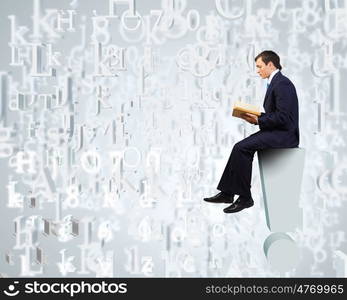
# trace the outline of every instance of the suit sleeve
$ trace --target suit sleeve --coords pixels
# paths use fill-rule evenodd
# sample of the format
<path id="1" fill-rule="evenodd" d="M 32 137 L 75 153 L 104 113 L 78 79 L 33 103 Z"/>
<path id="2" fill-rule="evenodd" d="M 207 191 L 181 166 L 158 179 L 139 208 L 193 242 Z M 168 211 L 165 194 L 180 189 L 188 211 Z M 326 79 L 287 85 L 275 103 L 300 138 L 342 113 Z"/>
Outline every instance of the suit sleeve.
<path id="1" fill-rule="evenodd" d="M 282 129 L 286 130 L 288 126 L 292 121 L 291 114 L 291 110 L 292 102 L 295 97 L 295 89 L 290 82 L 282 81 L 275 86 L 273 90 L 275 101 L 275 111 L 266 113 L 261 113 L 258 119 L 258 123 L 261 130 Z"/>

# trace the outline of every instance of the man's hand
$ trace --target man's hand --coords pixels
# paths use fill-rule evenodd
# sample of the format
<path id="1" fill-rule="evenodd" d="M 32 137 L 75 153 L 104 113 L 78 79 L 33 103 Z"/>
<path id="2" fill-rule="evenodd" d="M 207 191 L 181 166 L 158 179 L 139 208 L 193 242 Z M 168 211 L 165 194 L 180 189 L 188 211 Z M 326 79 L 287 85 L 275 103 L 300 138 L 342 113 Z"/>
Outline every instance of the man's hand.
<path id="1" fill-rule="evenodd" d="M 252 124 L 257 125 L 258 123 L 258 116 L 248 113 L 243 113 L 242 115 L 241 113 L 241 118 Z"/>

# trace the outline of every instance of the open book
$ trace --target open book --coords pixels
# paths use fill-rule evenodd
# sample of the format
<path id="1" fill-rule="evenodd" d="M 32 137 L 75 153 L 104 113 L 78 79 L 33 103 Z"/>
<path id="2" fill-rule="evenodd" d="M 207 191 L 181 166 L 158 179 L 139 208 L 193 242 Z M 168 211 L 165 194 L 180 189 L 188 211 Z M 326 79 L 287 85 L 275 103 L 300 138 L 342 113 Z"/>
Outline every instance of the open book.
<path id="1" fill-rule="evenodd" d="M 250 113 L 259 116 L 261 115 L 260 108 L 255 105 L 250 104 L 238 101 L 234 103 L 233 108 L 232 116 L 240 118 L 242 113 Z"/>

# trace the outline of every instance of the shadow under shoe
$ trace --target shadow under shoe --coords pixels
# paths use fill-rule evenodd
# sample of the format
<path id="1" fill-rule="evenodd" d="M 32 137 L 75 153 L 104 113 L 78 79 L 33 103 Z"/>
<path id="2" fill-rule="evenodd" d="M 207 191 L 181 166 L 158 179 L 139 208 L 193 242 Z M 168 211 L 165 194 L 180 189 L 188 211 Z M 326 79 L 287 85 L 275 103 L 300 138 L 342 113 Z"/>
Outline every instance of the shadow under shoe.
<path id="1" fill-rule="evenodd" d="M 234 195 L 232 195 L 222 192 L 220 192 L 214 196 L 207 198 L 202 199 L 207 202 L 214 203 L 233 203 L 234 197 Z"/>

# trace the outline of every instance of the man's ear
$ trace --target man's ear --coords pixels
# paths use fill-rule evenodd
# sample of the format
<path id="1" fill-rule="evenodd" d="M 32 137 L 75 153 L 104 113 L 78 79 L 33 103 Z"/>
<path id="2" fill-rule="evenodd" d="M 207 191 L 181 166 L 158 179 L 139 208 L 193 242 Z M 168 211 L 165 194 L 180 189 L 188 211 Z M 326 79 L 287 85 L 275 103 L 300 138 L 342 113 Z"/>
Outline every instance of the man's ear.
<path id="1" fill-rule="evenodd" d="M 269 61 L 267 65 L 267 66 L 271 68 L 275 68 L 275 67 L 272 61 Z"/>

